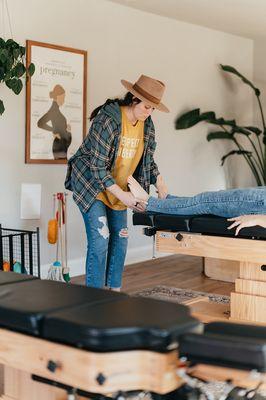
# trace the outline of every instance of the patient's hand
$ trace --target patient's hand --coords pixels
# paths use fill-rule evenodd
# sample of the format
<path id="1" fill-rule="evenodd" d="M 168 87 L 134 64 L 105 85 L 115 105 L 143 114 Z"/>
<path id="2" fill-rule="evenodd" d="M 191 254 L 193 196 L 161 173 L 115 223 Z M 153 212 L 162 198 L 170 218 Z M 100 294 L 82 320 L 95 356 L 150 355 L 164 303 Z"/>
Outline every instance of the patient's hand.
<path id="1" fill-rule="evenodd" d="M 229 229 L 235 228 L 236 227 L 235 235 L 239 235 L 238 234 L 242 228 L 256 226 L 261 226 L 265 228 L 266 228 L 266 215 L 243 215 L 241 216 L 228 219 L 228 221 L 233 221 L 233 225 L 232 223 L 228 228 Z"/>

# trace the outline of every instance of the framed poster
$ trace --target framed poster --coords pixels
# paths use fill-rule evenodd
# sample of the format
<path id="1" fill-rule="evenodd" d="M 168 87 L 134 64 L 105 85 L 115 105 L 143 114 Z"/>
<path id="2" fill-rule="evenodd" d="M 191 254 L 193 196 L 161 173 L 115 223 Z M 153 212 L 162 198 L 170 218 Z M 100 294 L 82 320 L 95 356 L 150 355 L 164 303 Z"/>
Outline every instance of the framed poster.
<path id="1" fill-rule="evenodd" d="M 87 51 L 27 40 L 27 65 L 34 62 L 35 68 L 35 74 L 27 80 L 26 89 L 26 163 L 64 164 L 76 152 L 86 134 L 86 106 L 87 84 Z"/>

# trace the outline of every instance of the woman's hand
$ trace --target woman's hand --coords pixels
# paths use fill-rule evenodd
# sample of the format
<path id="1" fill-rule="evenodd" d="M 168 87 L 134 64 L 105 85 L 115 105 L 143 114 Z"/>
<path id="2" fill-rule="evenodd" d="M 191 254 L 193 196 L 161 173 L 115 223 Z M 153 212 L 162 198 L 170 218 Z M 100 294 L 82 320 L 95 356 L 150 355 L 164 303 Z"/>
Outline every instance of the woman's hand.
<path id="1" fill-rule="evenodd" d="M 146 207 L 145 206 L 143 203 L 144 202 L 139 201 L 129 192 L 123 192 L 122 196 L 120 196 L 120 200 L 129 208 L 135 211 L 144 212 Z"/>
<path id="2" fill-rule="evenodd" d="M 131 209 L 135 211 L 139 211 L 141 212 L 145 211 L 145 207 L 143 203 L 139 200 L 135 198 L 131 192 L 124 191 L 116 184 L 114 184 L 110 186 L 106 189 L 109 191 L 116 197 L 126 206 Z"/>
<path id="3" fill-rule="evenodd" d="M 157 192 L 158 194 L 158 198 L 163 199 L 165 199 L 168 193 L 168 189 L 161 175 L 158 175 L 156 183 Z"/>
<path id="4" fill-rule="evenodd" d="M 241 229 L 246 228 L 244 227 L 261 226 L 265 228 L 266 228 L 266 215 L 243 215 L 241 216 L 228 219 L 228 221 L 233 221 L 233 225 L 232 223 L 227 229 L 231 229 L 236 227 L 235 236 L 236 234 L 237 236 Z"/>

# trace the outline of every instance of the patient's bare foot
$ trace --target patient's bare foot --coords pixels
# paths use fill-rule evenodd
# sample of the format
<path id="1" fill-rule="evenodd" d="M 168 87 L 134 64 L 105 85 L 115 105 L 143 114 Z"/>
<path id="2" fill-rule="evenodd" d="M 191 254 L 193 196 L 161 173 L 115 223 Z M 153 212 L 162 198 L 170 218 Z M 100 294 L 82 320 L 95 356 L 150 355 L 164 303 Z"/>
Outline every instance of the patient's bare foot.
<path id="1" fill-rule="evenodd" d="M 130 175 L 127 179 L 128 185 L 131 192 L 136 199 L 141 202 L 147 203 L 149 196 L 148 194 L 133 177 L 133 176 Z"/>

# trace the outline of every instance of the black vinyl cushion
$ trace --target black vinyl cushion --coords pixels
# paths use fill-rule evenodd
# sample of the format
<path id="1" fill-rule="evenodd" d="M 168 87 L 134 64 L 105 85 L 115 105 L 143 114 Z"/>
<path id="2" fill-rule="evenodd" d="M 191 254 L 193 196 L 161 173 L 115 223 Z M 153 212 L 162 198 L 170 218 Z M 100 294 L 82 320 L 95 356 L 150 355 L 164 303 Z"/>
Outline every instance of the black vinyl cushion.
<path id="1" fill-rule="evenodd" d="M 9 271 L 5 272 L 4 271 L 0 271 L 0 285 L 4 285 L 6 284 L 22 282 L 31 280 L 38 279 L 37 277 L 30 275 L 17 273 Z"/>
<path id="2" fill-rule="evenodd" d="M 178 231 L 200 233 L 208 235 L 214 235 L 235 237 L 235 230 L 230 230 L 226 229 L 232 224 L 226 218 L 210 215 L 199 215 L 181 216 L 168 214 L 142 213 L 133 213 L 133 225 L 142 225 L 155 227 L 158 230 Z M 266 229 L 258 226 L 253 226 L 255 227 L 243 228 L 237 237 L 261 239 L 266 240 Z"/>
<path id="3" fill-rule="evenodd" d="M 164 351 L 177 340 L 180 334 L 198 329 L 201 324 L 189 314 L 189 309 L 183 305 L 152 299 L 137 297 L 130 297 L 128 298 L 122 298 L 115 302 L 92 304 L 88 304 L 75 308 L 71 310 L 67 309 L 50 314 L 45 318 L 43 326 L 43 337 L 47 339 L 53 340 L 73 345 L 93 351 L 117 351 L 137 349 L 148 349 Z"/>
<path id="4" fill-rule="evenodd" d="M 218 334 L 222 334 L 226 335 L 242 337 L 247 338 L 251 338 L 255 339 L 255 338 L 264 340 L 266 344 L 266 326 L 254 325 L 250 325 L 238 323 L 222 322 L 212 322 L 205 325 L 204 330 L 205 333 Z"/>
<path id="5" fill-rule="evenodd" d="M 182 336 L 179 341 L 179 353 L 181 357 L 185 357 L 193 363 L 199 363 L 223 366 L 233 368 L 248 370 L 256 369 L 260 372 L 266 372 L 266 338 L 262 339 L 249 337 L 225 334 L 221 330 L 220 334 L 208 333 L 202 335 L 189 333 Z"/>
<path id="6" fill-rule="evenodd" d="M 77 285 L 70 285 L 60 282 L 44 280 L 31 280 L 28 281 L 3 285 L 0 285 L 0 326 L 6 327 L 18 331 L 30 333 L 36 335 L 40 335 L 41 331 L 41 325 L 43 318 L 47 313 L 66 308 L 70 308 L 81 304 L 114 301 L 128 296 L 120 293 Z"/>
<path id="7" fill-rule="evenodd" d="M 133 225 L 140 225 L 154 227 L 159 230 L 175 230 L 190 231 L 190 222 L 191 216 L 180 216 L 165 214 L 154 213 L 150 213 L 146 212 L 147 213 L 133 212 Z"/>
<path id="8" fill-rule="evenodd" d="M 210 215 L 206 215 L 204 216 L 200 216 L 192 217 L 190 227 L 191 225 L 191 232 L 208 234 L 210 235 L 233 236 L 235 237 L 235 229 L 229 230 L 228 231 L 228 227 L 233 223 L 224 218 Z M 258 226 L 253 226 L 255 227 L 244 228 L 240 231 L 237 237 L 241 237 L 259 239 L 266 239 L 266 229 Z"/>

